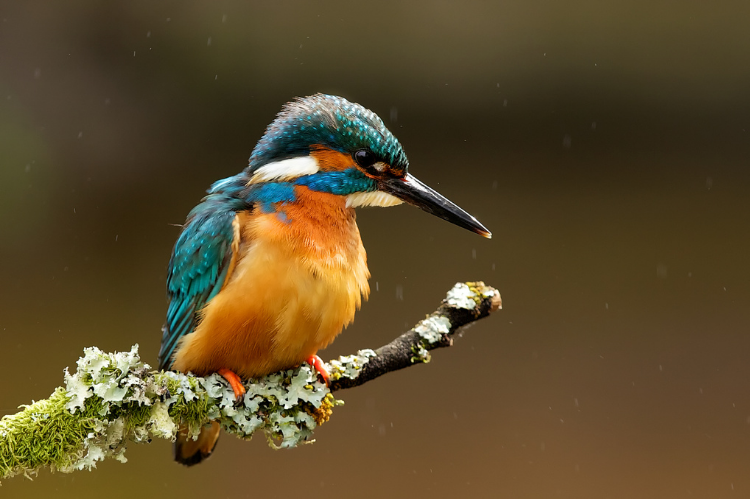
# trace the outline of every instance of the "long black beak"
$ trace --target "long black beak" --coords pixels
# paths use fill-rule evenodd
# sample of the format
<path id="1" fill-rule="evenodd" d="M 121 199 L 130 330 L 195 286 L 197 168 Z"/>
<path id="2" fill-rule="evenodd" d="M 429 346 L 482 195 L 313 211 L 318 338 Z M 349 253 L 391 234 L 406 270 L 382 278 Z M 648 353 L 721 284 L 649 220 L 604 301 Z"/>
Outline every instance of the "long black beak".
<path id="1" fill-rule="evenodd" d="M 380 189 L 400 199 L 440 218 L 476 233 L 487 238 L 491 238 L 491 233 L 474 217 L 443 196 L 409 174 L 402 178 L 391 178 L 380 181 Z"/>

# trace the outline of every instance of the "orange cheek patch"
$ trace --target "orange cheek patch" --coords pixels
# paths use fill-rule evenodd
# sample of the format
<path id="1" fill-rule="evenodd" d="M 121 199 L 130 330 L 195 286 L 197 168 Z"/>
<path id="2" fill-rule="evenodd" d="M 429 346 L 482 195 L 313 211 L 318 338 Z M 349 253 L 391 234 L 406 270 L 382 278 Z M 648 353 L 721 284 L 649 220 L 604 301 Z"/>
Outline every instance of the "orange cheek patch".
<path id="1" fill-rule="evenodd" d="M 311 146 L 311 156 L 315 158 L 318 163 L 319 171 L 340 171 L 356 166 L 351 156 L 351 155 L 339 152 L 323 146 L 317 145 Z"/>

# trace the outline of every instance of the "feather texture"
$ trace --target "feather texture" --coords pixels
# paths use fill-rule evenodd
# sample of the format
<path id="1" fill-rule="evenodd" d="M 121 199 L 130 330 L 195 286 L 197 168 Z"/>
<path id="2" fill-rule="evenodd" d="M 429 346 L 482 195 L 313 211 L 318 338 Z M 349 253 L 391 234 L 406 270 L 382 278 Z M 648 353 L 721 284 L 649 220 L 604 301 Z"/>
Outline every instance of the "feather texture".
<path id="1" fill-rule="evenodd" d="M 216 183 L 202 202 L 192 210 L 174 247 L 168 270 L 167 287 L 169 302 L 159 355 L 159 369 L 168 369 L 172 368 L 172 358 L 181 339 L 197 326 L 199 312 L 221 289 L 232 266 L 235 235 L 238 228 L 234 223 L 237 209 L 252 208 L 234 195 L 245 183 L 243 177 L 237 176 Z"/>
<path id="2" fill-rule="evenodd" d="M 306 187 L 295 187 L 296 202 L 279 207 L 279 213 L 241 212 L 237 215 L 241 231 L 241 238 L 236 266 L 222 290 L 206 305 L 201 314 L 202 319 L 193 332 L 185 336 L 175 356 L 174 368 L 202 375 L 224 368 L 230 369 L 242 377 L 255 377 L 297 365 L 329 344 L 353 318 L 363 299 L 369 292 L 366 257 L 355 221 L 354 210 L 345 208 L 345 199 L 340 196 L 312 191 Z"/>

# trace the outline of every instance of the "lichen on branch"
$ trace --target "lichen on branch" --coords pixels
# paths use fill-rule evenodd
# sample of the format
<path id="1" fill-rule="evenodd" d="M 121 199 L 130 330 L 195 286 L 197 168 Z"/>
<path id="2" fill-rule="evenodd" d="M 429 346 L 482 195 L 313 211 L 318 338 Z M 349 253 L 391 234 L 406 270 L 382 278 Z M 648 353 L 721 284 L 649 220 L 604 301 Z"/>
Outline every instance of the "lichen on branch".
<path id="1" fill-rule="evenodd" d="M 109 457 L 125 462 L 124 453 L 128 442 L 148 442 L 154 438 L 174 439 L 179 427 L 186 427 L 191 435 L 197 436 L 201 427 L 211 421 L 219 421 L 224 430 L 247 440 L 258 430 L 262 431 L 273 448 L 286 448 L 312 442 L 313 429 L 329 419 L 334 406 L 343 403 L 334 399 L 331 392 L 360 385 L 385 373 L 429 360 L 429 350 L 451 345 L 453 334 L 461 327 L 487 315 L 501 307 L 500 296 L 496 290 L 479 283 L 457 283 L 438 309 L 408 332 L 377 350 L 363 350 L 330 362 L 331 384 L 327 388 L 308 364 L 244 383 L 248 391 L 242 400 L 235 402 L 234 391 L 218 373 L 202 378 L 191 375 L 167 371 L 156 372 L 140 360 L 137 344 L 128 352 L 106 353 L 94 347 L 85 349 L 74 375 L 65 370 L 65 387 L 57 388 L 48 399 L 22 406 L 23 411 L 0 419 L 0 479 L 20 474 L 31 476 L 44 467 L 63 472 L 94 468 L 97 462 Z"/>

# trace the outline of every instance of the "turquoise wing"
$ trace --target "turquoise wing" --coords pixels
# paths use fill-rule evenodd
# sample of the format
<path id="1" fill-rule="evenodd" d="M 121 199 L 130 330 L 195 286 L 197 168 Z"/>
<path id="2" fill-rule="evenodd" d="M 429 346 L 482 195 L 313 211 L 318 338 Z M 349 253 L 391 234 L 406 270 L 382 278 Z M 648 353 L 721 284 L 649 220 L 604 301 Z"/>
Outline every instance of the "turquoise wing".
<path id="1" fill-rule="evenodd" d="M 159 354 L 159 369 L 171 369 L 173 361 L 173 356 L 181 338 L 193 331 L 198 323 L 200 311 L 221 289 L 227 277 L 233 255 L 233 240 L 235 236 L 233 225 L 236 213 L 231 207 L 212 201 L 209 196 L 192 211 L 174 247 L 168 270 L 167 289 L 169 301 L 166 321 L 162 331 L 161 348 Z"/>

